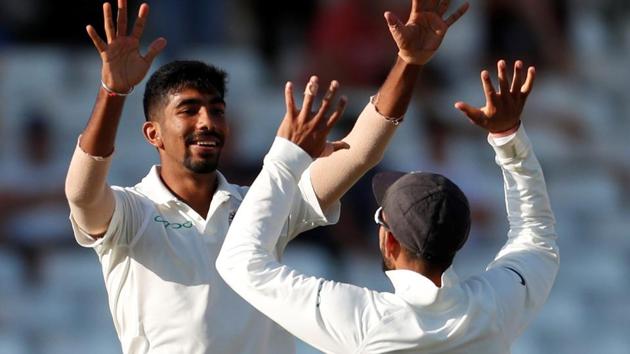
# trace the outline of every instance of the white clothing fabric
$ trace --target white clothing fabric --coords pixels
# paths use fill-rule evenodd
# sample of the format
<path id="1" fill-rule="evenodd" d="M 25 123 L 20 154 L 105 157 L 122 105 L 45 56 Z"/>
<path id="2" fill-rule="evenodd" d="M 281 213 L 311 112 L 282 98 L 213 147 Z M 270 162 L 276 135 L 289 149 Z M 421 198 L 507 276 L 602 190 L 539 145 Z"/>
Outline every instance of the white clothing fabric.
<path id="1" fill-rule="evenodd" d="M 248 188 L 231 184 L 218 172 L 218 186 L 205 219 L 171 193 L 161 181 L 158 166 L 154 166 L 146 177 L 133 188 L 112 187 L 115 198 L 115 210 L 104 238 L 95 240 L 82 230 L 71 216 L 75 237 L 81 246 L 94 248 L 101 263 L 114 324 L 124 352 L 129 354 L 220 353 L 282 354 L 294 352 L 294 338 L 235 294 L 217 274 L 214 263 L 230 224 Z M 289 213 L 285 213 L 281 234 L 272 253 L 274 258 L 279 259 L 288 241 L 298 234 L 316 226 L 337 222 L 339 213 L 339 202 L 325 214 L 320 208 L 307 169 L 300 178 L 299 192 L 293 194 Z M 289 151 L 282 154 L 291 154 L 292 147 L 287 143 L 278 149 Z"/>
<path id="2" fill-rule="evenodd" d="M 503 171 L 507 210 L 510 227 L 507 242 L 484 272 L 461 281 L 450 267 L 442 276 L 442 286 L 438 287 L 431 281 L 420 274 L 409 270 L 387 271 L 396 293 L 380 292 L 305 275 L 278 262 L 273 251 L 281 241 L 282 221 L 291 209 L 291 201 L 296 191 L 299 177 L 310 161 L 308 155 L 295 146 L 302 154 L 288 154 L 274 145 L 266 157 L 264 168 L 252 186 L 236 216 L 217 260 L 217 271 L 239 295 L 296 336 L 320 350 L 330 353 L 482 353 L 486 354 L 509 353 L 511 344 L 522 331 L 547 299 L 559 267 L 559 255 L 554 228 L 554 218 L 550 207 L 543 174 L 522 126 L 511 138 L 498 142 L 488 138 L 496 154 L 496 161 Z"/>

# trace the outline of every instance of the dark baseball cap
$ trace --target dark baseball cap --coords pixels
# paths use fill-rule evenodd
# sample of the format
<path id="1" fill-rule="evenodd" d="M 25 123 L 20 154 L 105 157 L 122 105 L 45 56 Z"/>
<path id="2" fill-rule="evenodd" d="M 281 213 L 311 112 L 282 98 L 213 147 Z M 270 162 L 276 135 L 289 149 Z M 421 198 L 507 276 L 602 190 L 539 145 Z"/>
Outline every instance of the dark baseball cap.
<path id="1" fill-rule="evenodd" d="M 451 263 L 455 255 L 467 240 L 470 228 L 470 210 L 467 198 L 457 185 L 442 175 L 424 172 L 382 172 L 375 175 L 372 180 L 373 191 L 377 202 L 381 207 L 387 219 L 387 223 L 394 237 L 406 248 L 420 257 L 432 263 Z"/>

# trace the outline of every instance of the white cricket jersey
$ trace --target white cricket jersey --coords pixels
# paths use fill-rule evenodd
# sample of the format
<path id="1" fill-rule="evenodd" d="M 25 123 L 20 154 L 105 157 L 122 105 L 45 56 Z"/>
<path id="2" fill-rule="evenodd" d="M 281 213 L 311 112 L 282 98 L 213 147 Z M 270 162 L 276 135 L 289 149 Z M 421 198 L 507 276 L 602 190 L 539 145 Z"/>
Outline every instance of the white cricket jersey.
<path id="1" fill-rule="evenodd" d="M 294 352 L 294 338 L 288 333 L 235 294 L 218 275 L 215 268 L 215 261 L 235 213 L 247 191 L 247 187 L 232 185 L 218 172 L 218 187 L 212 199 L 207 218 L 203 218 L 187 205 L 176 198 L 164 185 L 159 176 L 159 167 L 154 166 L 146 177 L 136 186 L 127 188 L 113 187 L 116 201 L 114 214 L 104 237 L 96 241 L 78 227 L 71 216 L 76 240 L 81 246 L 94 248 L 101 263 L 113 320 L 124 353 L 133 354 L 147 353 L 156 354 L 210 354 L 223 353 L 278 354 Z M 279 257 L 290 239 L 296 235 L 315 226 L 337 222 L 339 211 L 338 202 L 326 215 L 321 211 L 310 181 L 310 175 L 307 170 L 301 179 L 299 192 L 294 194 L 289 217 L 284 216 L 282 234 L 273 252 L 273 257 Z"/>
<path id="2" fill-rule="evenodd" d="M 461 353 L 490 354 L 509 353 L 511 344 L 545 302 L 558 271 L 559 259 L 554 222 L 542 171 L 524 131 L 521 127 L 517 133 L 506 139 L 489 140 L 496 153 L 496 160 L 503 172 L 508 217 L 510 224 L 507 242 L 484 272 L 461 281 L 450 267 L 443 275 L 441 288 L 420 274 L 409 270 L 394 270 L 386 273 L 396 289 L 394 293 L 376 291 L 305 275 L 278 262 L 273 255 L 282 231 L 282 220 L 290 211 L 299 176 L 309 164 L 309 156 L 294 144 L 291 152 L 285 146 L 288 142 L 277 139 L 265 159 L 265 165 L 242 204 L 217 260 L 217 270 L 233 289 L 262 312 L 307 343 L 327 353 Z M 276 213 L 261 213 L 261 208 L 266 208 Z"/>

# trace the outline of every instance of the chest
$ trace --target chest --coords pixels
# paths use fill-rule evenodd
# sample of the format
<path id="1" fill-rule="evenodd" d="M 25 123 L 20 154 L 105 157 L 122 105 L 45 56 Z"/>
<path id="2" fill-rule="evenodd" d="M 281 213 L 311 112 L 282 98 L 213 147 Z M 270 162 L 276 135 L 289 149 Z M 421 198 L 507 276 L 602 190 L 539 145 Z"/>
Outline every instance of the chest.
<path id="1" fill-rule="evenodd" d="M 183 284 L 206 284 L 217 277 L 214 264 L 238 206 L 237 202 L 230 200 L 226 200 L 210 210 L 207 219 L 202 218 L 190 208 L 174 205 L 156 206 L 146 214 L 145 227 L 137 241 L 132 247 L 130 256 L 138 263 L 160 279 Z"/>

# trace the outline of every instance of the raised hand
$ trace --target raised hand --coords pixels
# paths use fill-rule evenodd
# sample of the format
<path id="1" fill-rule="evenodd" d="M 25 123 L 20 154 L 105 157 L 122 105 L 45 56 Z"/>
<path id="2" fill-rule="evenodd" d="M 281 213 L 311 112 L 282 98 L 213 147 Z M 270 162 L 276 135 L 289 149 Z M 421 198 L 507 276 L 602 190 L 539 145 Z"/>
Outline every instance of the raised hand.
<path id="1" fill-rule="evenodd" d="M 467 2 L 462 5 L 451 15 L 445 19 L 443 18 L 447 11 L 451 0 L 412 0 L 412 6 L 409 18 L 405 24 L 395 15 L 391 12 L 387 11 L 384 15 L 393 38 L 397 45 L 399 50 L 399 56 L 407 62 L 413 64 L 424 65 L 431 59 L 440 46 L 445 36 L 448 29 L 460 18 L 465 14 L 469 7 Z"/>
<path id="2" fill-rule="evenodd" d="M 463 112 L 473 123 L 494 134 L 507 133 L 513 132 L 520 125 L 520 117 L 524 107 L 527 98 L 532 90 L 535 77 L 535 67 L 530 67 L 525 74 L 523 62 L 519 60 L 515 63 L 513 78 L 511 84 L 508 82 L 507 71 L 507 64 L 503 59 L 497 63 L 500 92 L 495 91 L 488 71 L 484 70 L 481 74 L 481 79 L 486 100 L 486 106 L 479 108 L 473 107 L 463 102 L 456 102 L 455 107 Z"/>
<path id="3" fill-rule="evenodd" d="M 127 93 L 144 78 L 150 67 L 153 60 L 166 47 L 166 39 L 158 38 L 151 43 L 146 54 L 142 56 L 139 50 L 140 40 L 144 30 L 150 7 L 145 2 L 141 5 L 131 34 L 127 34 L 127 0 L 118 0 L 117 23 L 114 27 L 111 4 L 103 3 L 104 26 L 107 42 L 101 39 L 94 27 L 89 24 L 86 28 L 87 32 L 99 53 L 103 62 L 102 73 L 102 81 L 110 90 L 119 93 Z"/>
<path id="4" fill-rule="evenodd" d="M 347 149 L 349 146 L 345 143 L 340 141 L 329 143 L 326 140 L 329 132 L 342 115 L 347 103 L 347 98 L 343 95 L 337 103 L 335 110 L 328 115 L 328 111 L 336 95 L 339 85 L 338 81 L 332 81 L 327 92 L 323 98 L 321 105 L 316 112 L 312 111 L 315 98 L 317 94 L 319 85 L 319 80 L 317 76 L 312 76 L 307 85 L 304 94 L 305 96 L 302 108 L 298 110 L 295 105 L 292 82 L 288 82 L 285 87 L 285 99 L 287 111 L 276 135 L 282 137 L 298 145 L 312 157 L 315 158 L 322 156 L 326 156 L 339 149 Z"/>

